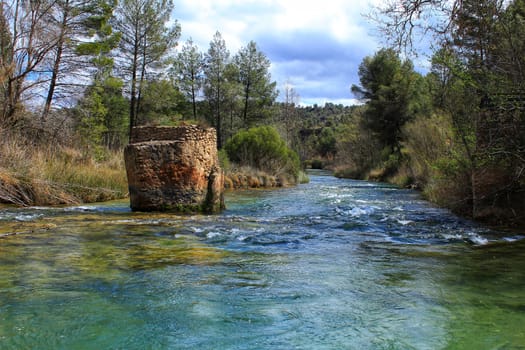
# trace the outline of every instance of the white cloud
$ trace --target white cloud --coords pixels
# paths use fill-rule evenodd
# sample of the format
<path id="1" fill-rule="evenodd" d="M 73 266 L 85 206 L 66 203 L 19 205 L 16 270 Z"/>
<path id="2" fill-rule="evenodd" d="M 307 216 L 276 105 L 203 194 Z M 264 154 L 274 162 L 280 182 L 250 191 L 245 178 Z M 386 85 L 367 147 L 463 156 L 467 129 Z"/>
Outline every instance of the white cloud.
<path id="1" fill-rule="evenodd" d="M 376 40 L 369 35 L 370 27 L 362 15 L 369 11 L 368 1 L 328 0 L 323 1 L 301 0 L 179 0 L 175 7 L 174 16 L 182 26 L 182 42 L 191 37 L 203 52 L 207 51 L 213 36 L 217 30 L 221 33 L 232 55 L 251 40 L 255 41 L 272 62 L 272 78 L 282 85 L 288 78 L 293 82 L 302 101 L 332 102 L 336 101 L 353 102 L 349 89 L 350 85 L 357 83 L 357 66 L 364 57 L 372 54 L 378 47 Z"/>

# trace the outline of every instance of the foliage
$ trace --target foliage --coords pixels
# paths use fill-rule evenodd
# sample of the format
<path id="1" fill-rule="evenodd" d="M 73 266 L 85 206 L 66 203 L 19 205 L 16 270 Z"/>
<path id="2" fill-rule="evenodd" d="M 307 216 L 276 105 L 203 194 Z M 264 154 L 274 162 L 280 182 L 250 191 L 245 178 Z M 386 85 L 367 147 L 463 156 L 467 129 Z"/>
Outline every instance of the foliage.
<path id="1" fill-rule="evenodd" d="M 170 23 L 170 18 L 173 8 L 173 2 L 169 0 L 121 0 L 117 12 L 115 26 L 122 35 L 119 49 L 118 60 L 121 75 L 128 84 L 130 97 L 129 103 L 130 129 L 138 124 L 142 93 L 148 79 L 149 74 L 167 64 L 165 57 L 166 53 L 176 46 L 181 30 L 180 26 L 176 21 Z"/>
<path id="2" fill-rule="evenodd" d="M 231 167 L 230 160 L 228 156 L 228 154 L 225 149 L 222 149 L 218 151 L 218 155 L 220 167 L 226 172 L 228 172 L 229 171 Z"/>
<path id="3" fill-rule="evenodd" d="M 253 41 L 242 48 L 232 59 L 220 32 L 216 32 L 208 50 L 204 57 L 204 83 L 203 88 L 204 96 L 208 106 L 207 116 L 212 125 L 217 129 L 219 150 L 224 145 L 225 141 L 239 131 L 271 118 L 274 112 L 271 107 L 277 95 L 275 88 L 277 83 L 271 81 L 269 70 L 270 62 L 263 53 L 258 50 L 256 45 Z"/>
<path id="4" fill-rule="evenodd" d="M 337 141 L 333 128 L 326 127 L 322 129 L 317 142 L 317 149 L 319 154 L 324 157 L 331 159 L 334 157 L 337 151 L 336 146 Z"/>
<path id="5" fill-rule="evenodd" d="M 434 114 L 425 118 L 419 118 L 408 123 L 403 130 L 406 140 L 403 144 L 405 153 L 409 161 L 409 167 L 411 171 L 411 175 L 416 183 L 420 185 L 426 184 L 436 177 L 444 170 L 441 165 L 444 159 L 453 159 L 455 154 L 457 154 L 457 147 L 455 139 L 454 131 L 450 115 L 444 114 Z"/>
<path id="6" fill-rule="evenodd" d="M 440 41 L 438 49 L 432 59 L 432 69 L 426 80 L 433 97 L 434 120 L 447 134 L 445 141 L 434 138 L 425 129 L 434 128 L 423 119 L 405 130 L 405 144 L 421 179 L 427 179 L 425 191 L 434 200 L 475 218 L 489 218 L 493 220 L 525 222 L 525 205 L 523 194 L 525 190 L 525 128 L 524 85 L 525 77 L 523 71 L 525 48 L 522 37 L 525 30 L 525 0 L 515 0 L 506 2 L 498 0 L 435 1 L 427 2 L 408 0 L 400 8 L 395 0 L 380 10 L 385 30 L 398 46 L 410 46 L 414 35 L 417 31 L 437 34 Z M 420 147 L 428 142 L 434 148 L 433 152 L 423 152 Z M 445 116 L 451 123 L 445 128 L 442 119 L 436 120 L 435 115 Z"/>
<path id="7" fill-rule="evenodd" d="M 180 89 L 190 101 L 192 105 L 192 109 L 193 119 L 197 120 L 197 100 L 199 96 L 199 92 L 202 87 L 204 77 L 203 73 L 204 63 L 204 59 L 202 54 L 190 38 L 185 44 L 178 56 L 173 68 L 174 73 L 179 83 Z"/>
<path id="8" fill-rule="evenodd" d="M 372 57 L 366 57 L 359 68 L 359 76 L 362 87 L 353 85 L 351 90 L 368 104 L 363 119 L 365 126 L 375 133 L 383 146 L 390 148 L 392 152 L 399 153 L 402 139 L 402 129 L 405 123 L 411 120 L 419 113 L 423 112 L 425 108 L 425 98 L 422 94 L 423 81 L 421 76 L 414 71 L 411 61 L 402 62 L 395 51 L 388 49 L 382 49 Z"/>
<path id="9" fill-rule="evenodd" d="M 117 45 L 120 39 L 120 33 L 114 33 L 109 22 L 116 4 L 114 0 L 98 0 L 92 1 L 74 0 L 57 1 L 52 4 L 54 8 L 48 15 L 47 23 L 55 29 L 56 40 L 55 47 L 50 54 L 48 59 L 49 63 L 45 63 L 51 74 L 48 85 L 46 100 L 41 118 L 44 122 L 49 116 L 52 104 L 71 96 L 74 92 L 78 91 L 77 85 L 71 83 L 72 76 L 80 76 L 83 70 L 88 70 L 94 67 L 97 75 L 111 68 L 113 62 L 110 58 L 104 59 Z M 92 56 L 93 60 L 85 62 L 78 56 Z"/>
<path id="10" fill-rule="evenodd" d="M 79 132 L 88 152 L 95 155 L 96 160 L 102 160 L 104 155 L 103 140 L 104 133 L 108 131 L 104 123 L 107 113 L 107 109 L 104 105 L 102 99 L 102 90 L 100 87 L 94 86 L 87 94 L 79 106 L 80 118 Z"/>
<path id="11" fill-rule="evenodd" d="M 97 158 L 103 158 L 106 148 L 113 149 L 118 149 L 126 144 L 126 140 L 128 124 L 127 115 L 127 109 L 128 103 L 122 95 L 122 80 L 113 77 L 109 77 L 103 81 L 95 82 L 95 84 L 87 89 L 85 94 L 75 109 L 75 116 L 77 120 L 77 130 L 81 136 L 83 146 L 88 153 L 93 152 Z"/>
<path id="12" fill-rule="evenodd" d="M 138 111 L 138 122 L 142 125 L 150 124 L 171 125 L 176 121 L 181 118 L 181 111 L 185 99 L 181 92 L 175 87 L 173 83 L 167 80 L 151 80 L 144 83 L 139 110 Z"/>
<path id="13" fill-rule="evenodd" d="M 279 135 L 275 128 L 270 126 L 253 127 L 252 129 L 241 131 L 231 138 L 224 147 L 231 161 L 241 165 L 246 165 L 278 175 L 283 174 L 290 174 L 296 177 L 300 169 L 300 164 L 299 159 L 296 153 L 287 147 L 284 141 Z"/>
<path id="14" fill-rule="evenodd" d="M 103 143 L 108 149 L 115 150 L 121 149 L 125 145 L 127 144 L 127 132 L 129 127 L 128 112 L 128 102 L 123 96 L 123 80 L 110 76 L 100 82 L 101 88 L 100 92 L 102 98 L 102 102 L 107 112 L 104 119 L 104 123 L 106 131 L 104 137 Z"/>
<path id="15" fill-rule="evenodd" d="M 247 46 L 242 48 L 233 59 L 233 61 L 238 71 L 238 80 L 241 86 L 243 106 L 242 109 L 242 120 L 244 128 L 253 125 L 254 121 L 265 119 L 265 107 L 270 106 L 277 97 L 276 87 L 276 83 L 271 81 L 271 76 L 269 72 L 270 62 L 266 56 L 258 49 L 255 42 L 250 41 Z"/>
<path id="16" fill-rule="evenodd" d="M 335 170 L 336 176 L 362 179 L 366 178 L 369 172 L 381 162 L 381 146 L 370 130 L 363 126 L 363 110 L 359 110 L 351 120 L 341 126 L 338 133 L 337 144 L 337 153 Z"/>
<path id="17" fill-rule="evenodd" d="M 229 58 L 230 54 L 220 32 L 216 32 L 213 39 L 210 43 L 210 47 L 205 57 L 205 64 L 204 69 L 206 77 L 204 84 L 204 93 L 209 104 L 212 119 L 212 123 L 217 130 L 218 137 L 217 142 L 218 148 L 221 149 L 223 144 L 222 129 L 224 114 L 223 110 L 226 103 L 226 69 L 229 63 Z"/>

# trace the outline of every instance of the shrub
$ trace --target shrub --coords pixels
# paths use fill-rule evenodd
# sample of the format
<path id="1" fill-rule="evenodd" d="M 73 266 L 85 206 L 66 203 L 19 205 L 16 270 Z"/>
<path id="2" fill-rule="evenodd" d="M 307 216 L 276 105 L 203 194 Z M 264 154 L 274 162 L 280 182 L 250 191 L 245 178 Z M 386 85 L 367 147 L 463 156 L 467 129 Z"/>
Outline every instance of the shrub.
<path id="1" fill-rule="evenodd" d="M 298 155 L 293 150 L 289 149 L 274 127 L 266 126 L 252 128 L 248 130 L 241 131 L 229 140 L 225 146 L 226 151 L 230 160 L 242 166 L 250 166 L 275 175 L 290 175 L 297 177 L 300 170 L 300 163 Z"/>
<path id="2" fill-rule="evenodd" d="M 426 118 L 419 118 L 407 124 L 404 129 L 405 140 L 404 144 L 405 152 L 409 159 L 409 164 L 416 182 L 424 185 L 437 175 L 436 170 L 440 173 L 453 174 L 457 172 L 457 162 L 457 158 L 452 156 L 454 145 L 454 136 L 452 122 L 449 116 L 436 114 Z"/>
<path id="3" fill-rule="evenodd" d="M 336 176 L 341 177 L 362 179 L 366 178 L 370 171 L 376 167 L 381 163 L 381 148 L 379 143 L 370 131 L 361 126 L 362 122 L 360 117 L 351 123 L 345 125 L 341 129 L 338 135 L 336 159 L 335 160 Z"/>

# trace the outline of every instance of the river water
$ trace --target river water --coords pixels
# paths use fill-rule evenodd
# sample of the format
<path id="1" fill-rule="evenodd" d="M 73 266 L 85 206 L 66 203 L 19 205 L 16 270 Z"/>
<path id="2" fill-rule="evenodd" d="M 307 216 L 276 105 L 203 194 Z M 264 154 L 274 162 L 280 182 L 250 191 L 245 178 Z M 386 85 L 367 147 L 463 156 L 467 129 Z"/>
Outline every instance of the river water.
<path id="1" fill-rule="evenodd" d="M 227 210 L 216 216 L 181 216 L 130 212 L 128 202 L 113 202 L 79 207 L 12 209 L 0 209 L 0 349 L 525 349 L 525 242 L 520 234 L 491 230 L 461 219 L 422 200 L 417 192 L 397 189 L 389 185 L 339 179 L 314 173 L 310 183 L 293 188 L 234 192 L 227 195 Z"/>

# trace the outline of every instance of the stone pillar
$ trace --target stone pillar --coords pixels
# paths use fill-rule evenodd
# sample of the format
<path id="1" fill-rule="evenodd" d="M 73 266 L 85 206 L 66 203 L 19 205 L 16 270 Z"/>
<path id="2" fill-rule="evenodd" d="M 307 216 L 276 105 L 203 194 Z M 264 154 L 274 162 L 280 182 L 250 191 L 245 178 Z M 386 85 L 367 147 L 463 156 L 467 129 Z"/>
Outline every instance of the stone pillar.
<path id="1" fill-rule="evenodd" d="M 224 208 L 223 190 L 224 186 L 224 177 L 223 172 L 219 165 L 216 143 L 216 131 L 212 128 L 204 129 L 195 125 L 174 127 L 137 127 L 132 130 L 131 141 L 124 151 L 130 196 L 130 204 L 133 211 L 171 211 L 183 213 L 190 213 L 201 212 L 212 213 L 217 212 Z"/>

